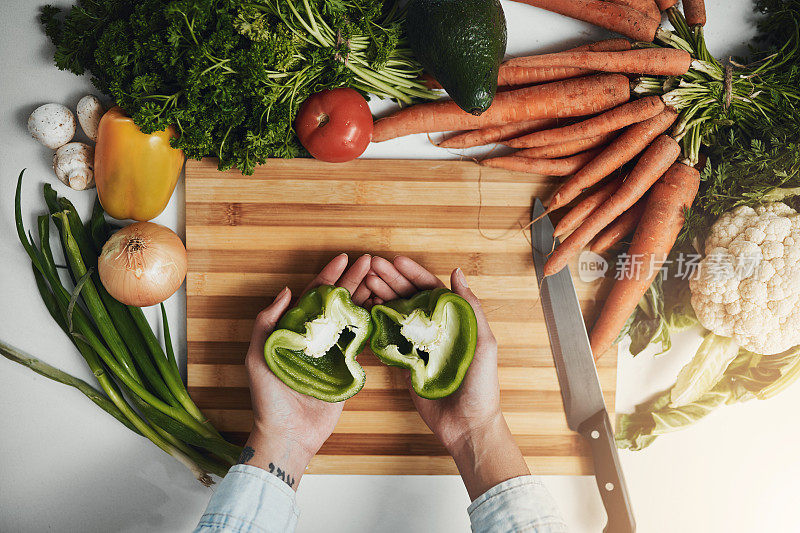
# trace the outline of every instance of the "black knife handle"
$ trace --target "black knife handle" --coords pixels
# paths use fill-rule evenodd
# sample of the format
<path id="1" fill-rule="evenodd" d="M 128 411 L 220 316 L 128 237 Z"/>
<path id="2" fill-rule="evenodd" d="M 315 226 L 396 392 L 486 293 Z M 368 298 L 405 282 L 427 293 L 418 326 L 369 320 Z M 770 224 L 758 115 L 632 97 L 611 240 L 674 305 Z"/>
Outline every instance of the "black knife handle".
<path id="1" fill-rule="evenodd" d="M 582 423 L 578 429 L 579 433 L 589 441 L 595 469 L 596 482 L 598 486 L 607 515 L 607 523 L 604 533 L 633 533 L 636 527 L 629 497 L 619 461 L 612 427 L 607 412 L 603 409 Z"/>

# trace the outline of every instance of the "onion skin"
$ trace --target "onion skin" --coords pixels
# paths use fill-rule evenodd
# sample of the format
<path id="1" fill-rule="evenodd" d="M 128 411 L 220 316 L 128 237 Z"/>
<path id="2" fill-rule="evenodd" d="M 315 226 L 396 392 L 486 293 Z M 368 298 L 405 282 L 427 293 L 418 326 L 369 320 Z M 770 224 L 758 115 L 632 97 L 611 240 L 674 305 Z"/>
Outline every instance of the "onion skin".
<path id="1" fill-rule="evenodd" d="M 149 222 L 137 222 L 118 231 L 112 235 L 103 247 L 98 263 L 98 272 L 102 283 L 111 296 L 124 304 L 140 307 L 146 307 L 160 303 L 170 297 L 182 284 L 187 272 L 187 255 L 182 240 L 171 230 L 161 225 Z"/>

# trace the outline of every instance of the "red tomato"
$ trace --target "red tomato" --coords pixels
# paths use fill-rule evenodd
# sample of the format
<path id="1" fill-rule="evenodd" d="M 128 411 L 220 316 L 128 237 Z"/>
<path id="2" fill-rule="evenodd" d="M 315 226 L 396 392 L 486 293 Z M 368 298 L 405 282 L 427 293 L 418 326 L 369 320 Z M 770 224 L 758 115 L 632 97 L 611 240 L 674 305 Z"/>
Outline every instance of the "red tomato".
<path id="1" fill-rule="evenodd" d="M 328 162 L 345 162 L 355 159 L 364 152 L 371 141 L 373 132 L 373 119 L 366 100 L 356 91 L 350 88 L 339 88 L 322 91 L 311 96 L 301 105 L 295 123 L 295 129 L 301 143 L 310 153 L 316 159 Z"/>

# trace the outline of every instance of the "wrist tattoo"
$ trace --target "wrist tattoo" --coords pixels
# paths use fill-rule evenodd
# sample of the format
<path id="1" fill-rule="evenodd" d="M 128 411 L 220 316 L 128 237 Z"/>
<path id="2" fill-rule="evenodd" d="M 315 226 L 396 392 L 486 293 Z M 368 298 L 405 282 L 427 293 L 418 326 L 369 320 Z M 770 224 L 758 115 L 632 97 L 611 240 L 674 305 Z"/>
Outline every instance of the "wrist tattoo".
<path id="1" fill-rule="evenodd" d="M 271 461 L 268 466 L 269 472 L 273 474 L 280 479 L 285 482 L 288 486 L 293 488 L 296 480 L 288 473 L 279 467 L 276 467 Z"/>
<path id="2" fill-rule="evenodd" d="M 268 465 L 268 471 L 284 482 L 290 487 L 294 488 L 296 481 L 297 480 L 285 470 L 275 465 L 271 461 Z M 237 464 L 246 464 L 254 457 L 255 451 L 253 447 L 246 445 L 243 449 L 238 459 Z"/>
<path id="3" fill-rule="evenodd" d="M 237 464 L 245 464 L 254 457 L 254 449 L 250 446 L 245 446 L 242 451 L 238 459 Z"/>

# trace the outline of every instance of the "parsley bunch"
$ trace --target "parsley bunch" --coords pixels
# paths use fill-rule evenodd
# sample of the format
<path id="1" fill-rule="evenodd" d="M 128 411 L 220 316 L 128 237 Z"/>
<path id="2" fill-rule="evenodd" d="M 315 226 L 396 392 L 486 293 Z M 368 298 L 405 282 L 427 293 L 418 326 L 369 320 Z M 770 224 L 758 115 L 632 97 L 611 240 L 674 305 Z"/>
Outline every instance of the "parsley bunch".
<path id="1" fill-rule="evenodd" d="M 220 171 L 236 167 L 246 174 L 271 157 L 287 158 L 305 154 L 292 128 L 299 105 L 314 92 L 337 87 L 352 87 L 361 92 L 409 103 L 414 99 L 438 97 L 419 80 L 422 68 L 413 58 L 402 33 L 403 14 L 395 0 L 384 2 L 369 0 L 260 0 L 248 2 L 229 0 L 78 0 L 62 20 L 58 9 L 47 5 L 39 17 L 55 47 L 55 65 L 79 75 L 89 71 L 95 86 L 122 107 L 145 133 L 173 125 L 181 132 L 173 144 L 191 158 L 218 157 Z"/>

